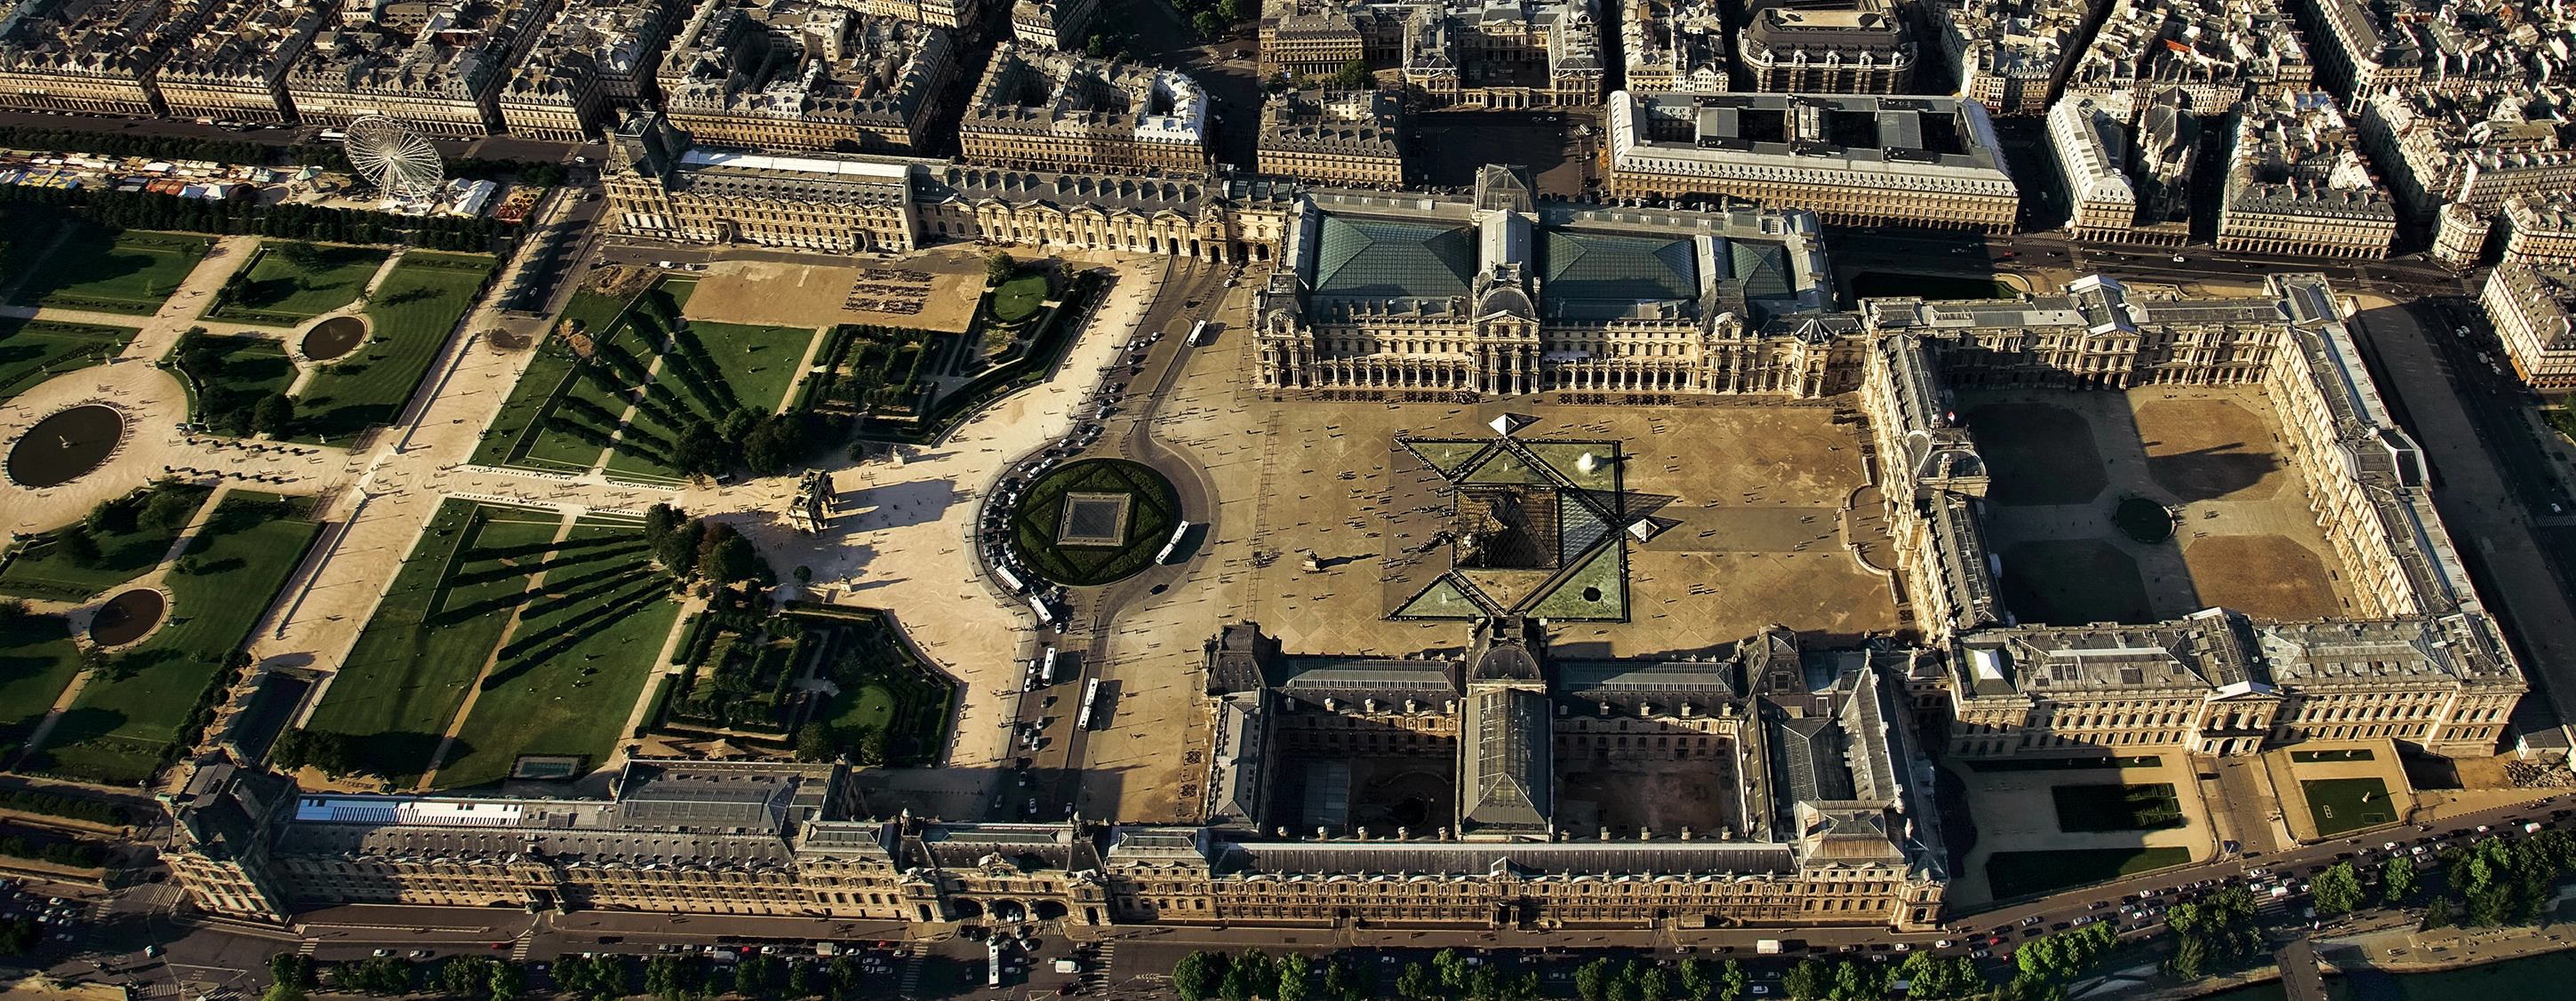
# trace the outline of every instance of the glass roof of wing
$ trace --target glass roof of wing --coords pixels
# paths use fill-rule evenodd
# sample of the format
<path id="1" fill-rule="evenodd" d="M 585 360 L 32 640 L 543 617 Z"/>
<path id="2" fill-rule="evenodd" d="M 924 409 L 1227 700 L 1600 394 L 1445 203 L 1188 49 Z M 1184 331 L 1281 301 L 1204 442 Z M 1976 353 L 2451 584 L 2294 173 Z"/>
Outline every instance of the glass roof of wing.
<path id="1" fill-rule="evenodd" d="M 1793 296 L 1790 278 L 1790 267 L 1786 248 L 1778 244 L 1731 241 L 1728 246 L 1734 277 L 1743 280 L 1743 296 L 1749 299 Z"/>
<path id="2" fill-rule="evenodd" d="M 1540 247 L 1544 295 L 1554 299 L 1593 299 L 1621 301 L 1695 299 L 1699 289 L 1693 241 L 1594 234 L 1551 229 L 1543 232 Z"/>
<path id="3" fill-rule="evenodd" d="M 1347 218 L 1325 214 L 1320 227 L 1320 252 L 1312 286 L 1318 295 L 1364 298 L 1443 298 L 1468 294 L 1477 266 L 1477 252 L 1472 231 L 1463 227 Z"/>

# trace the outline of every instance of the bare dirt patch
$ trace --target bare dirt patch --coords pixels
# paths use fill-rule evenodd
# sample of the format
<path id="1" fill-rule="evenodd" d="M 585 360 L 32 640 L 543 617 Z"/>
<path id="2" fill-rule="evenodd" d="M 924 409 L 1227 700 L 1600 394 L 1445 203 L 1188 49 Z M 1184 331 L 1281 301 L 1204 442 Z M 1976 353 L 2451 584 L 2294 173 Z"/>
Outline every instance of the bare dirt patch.
<path id="1" fill-rule="evenodd" d="M 2050 405 L 2030 403 L 1996 403 L 1973 408 L 1967 416 L 1992 475 L 1989 499 L 1997 504 L 2023 506 L 2079 504 L 2092 500 L 2107 486 L 2102 457 L 2093 440 L 2090 422 L 2076 411 Z"/>
<path id="2" fill-rule="evenodd" d="M 1671 837 L 1686 827 L 1697 836 L 1715 837 L 1722 827 L 1741 831 L 1741 819 L 1728 809 L 1735 782 L 1724 758 L 1713 763 L 1705 758 L 1674 761 L 1604 761 L 1560 762 L 1559 802 L 1570 812 L 1596 811 L 1592 829 L 1607 827 L 1614 837 L 1633 834 L 1642 828 L 1658 837 Z"/>
<path id="3" fill-rule="evenodd" d="M 2195 541 L 2183 552 L 2203 604 L 2223 606 L 2261 617 L 2295 620 L 2322 618 L 2342 614 L 2340 603 L 2328 577 L 2324 562 L 2313 552 L 2291 540 L 2277 535 L 2255 536 L 2215 536 Z"/>
<path id="4" fill-rule="evenodd" d="M 2138 403 L 2134 412 L 2141 444 L 2146 450 L 2148 471 L 2155 482 L 2185 502 L 2222 499 L 2259 500 L 2273 496 L 2292 475 L 2277 455 L 2270 432 L 2260 415 L 2227 400 L 2157 400 Z"/>
<path id="5" fill-rule="evenodd" d="M 2103 541 L 2078 539 L 2021 542 L 2002 550 L 2002 592 L 2007 605 L 2021 622 L 2059 625 L 2079 625 L 2104 621 L 2135 623 L 2156 621 L 2135 560 L 2112 545 Z"/>
<path id="6" fill-rule="evenodd" d="M 895 313 L 849 308 L 852 302 L 890 301 L 882 298 L 853 296 L 871 269 L 750 261 L 720 262 L 703 275 L 685 310 L 689 318 L 733 323 L 814 327 L 844 323 L 871 324 L 945 332 L 962 332 L 969 329 L 982 288 L 983 275 L 932 269 L 939 263 L 928 258 L 904 261 L 902 268 L 927 273 L 929 292 L 918 299 L 919 312 Z"/>

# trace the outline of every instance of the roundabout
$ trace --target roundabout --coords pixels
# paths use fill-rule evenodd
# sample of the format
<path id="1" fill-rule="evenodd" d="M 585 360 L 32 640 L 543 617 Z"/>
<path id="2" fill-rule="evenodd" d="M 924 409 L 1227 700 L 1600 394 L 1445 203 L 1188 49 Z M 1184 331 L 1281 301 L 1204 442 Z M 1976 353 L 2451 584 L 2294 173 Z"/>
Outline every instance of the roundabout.
<path id="1" fill-rule="evenodd" d="M 1051 582 L 1071 586 L 1092 586 L 1116 582 L 1150 567 L 1182 521 L 1177 491 L 1165 477 L 1147 466 L 1126 460 L 1101 458 L 1074 461 L 1040 475 L 1018 501 L 1012 512 L 1012 544 L 1022 564 Z"/>
<path id="2" fill-rule="evenodd" d="M 6 461 L 7 476 L 14 484 L 37 489 L 55 487 L 84 476 L 104 465 L 124 439 L 127 428 L 124 416 L 115 408 L 101 403 L 86 403 L 51 414 L 38 421 L 11 444 Z"/>
<path id="3" fill-rule="evenodd" d="M 315 362 L 328 362 L 345 356 L 366 340 L 368 329 L 365 320 L 355 315 L 342 315 L 326 318 L 306 331 L 299 342 L 299 351 L 307 358 Z"/>

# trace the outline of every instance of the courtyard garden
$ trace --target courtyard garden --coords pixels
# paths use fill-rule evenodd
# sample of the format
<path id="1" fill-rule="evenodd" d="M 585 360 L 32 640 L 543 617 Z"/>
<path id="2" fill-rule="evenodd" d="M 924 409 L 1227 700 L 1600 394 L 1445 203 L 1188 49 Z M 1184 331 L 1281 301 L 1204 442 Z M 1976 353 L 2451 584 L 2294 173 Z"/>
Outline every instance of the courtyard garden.
<path id="1" fill-rule="evenodd" d="M 391 252 L 383 247 L 337 246 L 294 241 L 264 241 L 248 266 L 238 270 L 214 296 L 205 317 L 235 322 L 290 327 L 355 302 Z"/>
<path id="2" fill-rule="evenodd" d="M 677 659 L 689 668 L 665 705 L 658 732 L 687 739 L 726 739 L 743 745 L 793 751 L 800 760 L 819 761 L 845 754 L 862 765 L 903 765 L 935 760 L 943 747 L 956 685 L 914 654 L 897 625 L 881 610 L 793 602 L 782 615 L 761 616 L 749 605 L 712 609 L 687 628 Z"/>
<path id="3" fill-rule="evenodd" d="M 2142 831 L 2180 828 L 2187 824 L 2173 785 L 2168 783 L 2144 784 L 2100 784 L 2058 785 L 2051 789 L 2060 830 L 2069 833 L 2119 831 Z"/>
<path id="4" fill-rule="evenodd" d="M 2320 837 L 2329 837 L 2349 831 L 2393 822 L 2399 819 L 2384 780 L 2374 777 L 2301 780 L 2301 792 Z"/>
<path id="5" fill-rule="evenodd" d="M 52 308 L 143 316 L 155 315 L 216 241 L 207 236 L 134 230 L 119 230 L 77 221 L 68 235 L 48 253 L 36 257 L 35 266 L 16 297 L 18 302 Z M 41 249 L 44 234 L 24 237 Z"/>
<path id="6" fill-rule="evenodd" d="M 135 645 L 103 656 L 97 673 L 58 723 L 41 751 L 53 773 L 116 785 L 143 781 L 195 744 L 213 715 L 213 702 L 249 659 L 240 651 L 312 543 L 320 527 L 308 520 L 310 500 L 234 489 L 225 494 L 161 583 L 170 596 L 166 622 Z"/>
<path id="7" fill-rule="evenodd" d="M 1997 852 L 1990 856 L 1985 867 L 1992 898 L 2000 902 L 2190 863 L 2190 852 L 2183 848 L 2124 847 L 2102 849 L 2012 852 Z"/>
<path id="8" fill-rule="evenodd" d="M 1152 563 L 1179 521 L 1180 510 L 1176 490 L 1159 473 L 1138 463 L 1106 458 L 1075 461 L 1043 474 L 1024 494 L 1013 512 L 1013 538 L 1017 554 L 1027 566 L 1053 582 L 1077 586 L 1104 584 L 1135 574 Z"/>
<path id="9" fill-rule="evenodd" d="M 121 353 L 138 333 L 139 329 L 53 321 L 0 317 L 0 401 L 8 400 L 54 376 L 103 363 Z"/>

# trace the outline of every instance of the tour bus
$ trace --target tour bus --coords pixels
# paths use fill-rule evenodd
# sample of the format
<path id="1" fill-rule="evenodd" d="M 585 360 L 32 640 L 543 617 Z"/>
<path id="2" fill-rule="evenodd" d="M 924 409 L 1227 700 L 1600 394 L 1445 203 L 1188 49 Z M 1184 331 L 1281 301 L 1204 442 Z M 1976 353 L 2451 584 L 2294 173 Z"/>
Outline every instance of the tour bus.
<path id="1" fill-rule="evenodd" d="M 1195 321 L 1193 328 L 1186 341 L 1187 346 L 1200 346 L 1204 344 L 1208 325 L 1206 320 Z"/>
<path id="2" fill-rule="evenodd" d="M 1181 521 L 1154 560 L 1158 564 L 1170 562 L 1178 544 L 1192 525 L 1188 521 Z"/>

